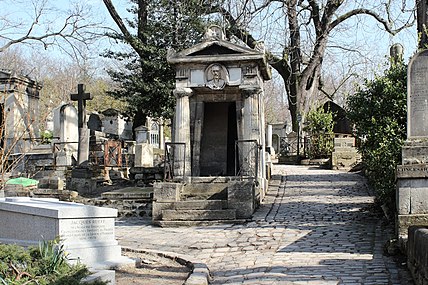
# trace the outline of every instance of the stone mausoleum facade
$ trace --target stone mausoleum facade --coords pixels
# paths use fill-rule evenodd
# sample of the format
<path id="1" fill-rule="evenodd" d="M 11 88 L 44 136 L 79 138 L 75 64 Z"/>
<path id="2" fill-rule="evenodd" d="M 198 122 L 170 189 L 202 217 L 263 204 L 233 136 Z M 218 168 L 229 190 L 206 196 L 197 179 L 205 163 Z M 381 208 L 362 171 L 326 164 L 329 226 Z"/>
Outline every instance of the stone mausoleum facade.
<path id="1" fill-rule="evenodd" d="M 263 43 L 258 44 L 255 49 L 226 40 L 222 28 L 212 25 L 207 31 L 202 42 L 186 50 L 168 53 L 168 62 L 176 67 L 176 84 L 174 92 L 177 101 L 173 123 L 172 142 L 167 149 L 170 153 L 169 157 L 170 177 L 175 184 L 164 187 L 161 183 L 155 186 L 154 220 L 161 220 L 170 214 L 169 210 L 179 210 L 172 204 L 162 204 L 164 193 L 169 203 L 190 200 L 221 200 L 223 204 L 222 210 L 233 210 L 234 205 L 239 208 L 236 218 L 248 218 L 264 195 L 267 187 L 265 143 L 265 124 L 263 99 L 264 95 L 263 82 L 272 78 L 265 56 Z M 196 220 L 203 218 L 191 217 Z M 188 209 L 197 211 L 201 209 Z M 242 211 L 242 207 L 247 209 Z"/>

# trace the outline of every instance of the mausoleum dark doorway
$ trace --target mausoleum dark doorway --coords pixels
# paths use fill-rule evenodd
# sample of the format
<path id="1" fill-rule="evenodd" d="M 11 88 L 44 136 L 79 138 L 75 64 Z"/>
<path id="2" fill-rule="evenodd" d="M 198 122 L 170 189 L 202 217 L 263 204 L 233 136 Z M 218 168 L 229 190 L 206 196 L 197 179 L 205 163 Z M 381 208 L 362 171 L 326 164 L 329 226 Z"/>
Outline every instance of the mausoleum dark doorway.
<path id="1" fill-rule="evenodd" d="M 200 166 L 200 176 L 233 176 L 235 171 L 235 142 L 237 138 L 236 106 L 236 102 L 204 102 L 204 116 L 201 143 Z"/>

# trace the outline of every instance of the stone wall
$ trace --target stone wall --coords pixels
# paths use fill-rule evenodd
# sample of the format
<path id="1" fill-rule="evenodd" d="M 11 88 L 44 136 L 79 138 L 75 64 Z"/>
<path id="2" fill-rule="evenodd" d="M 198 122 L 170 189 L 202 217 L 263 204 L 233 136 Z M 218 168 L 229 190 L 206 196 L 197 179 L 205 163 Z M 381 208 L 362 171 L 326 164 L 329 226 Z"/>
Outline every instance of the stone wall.
<path id="1" fill-rule="evenodd" d="M 112 199 L 85 199 L 81 201 L 78 201 L 87 205 L 92 205 L 100 207 L 104 207 L 113 208 L 118 210 L 118 217 L 152 217 L 152 199 L 128 199 L 130 200 L 124 199 L 125 200 L 120 199 L 116 200 Z"/>
<path id="2" fill-rule="evenodd" d="M 408 262 L 408 266 L 413 278 L 416 285 L 428 284 L 428 227 L 424 226 L 410 226 L 408 232 L 408 241 L 407 246 Z"/>

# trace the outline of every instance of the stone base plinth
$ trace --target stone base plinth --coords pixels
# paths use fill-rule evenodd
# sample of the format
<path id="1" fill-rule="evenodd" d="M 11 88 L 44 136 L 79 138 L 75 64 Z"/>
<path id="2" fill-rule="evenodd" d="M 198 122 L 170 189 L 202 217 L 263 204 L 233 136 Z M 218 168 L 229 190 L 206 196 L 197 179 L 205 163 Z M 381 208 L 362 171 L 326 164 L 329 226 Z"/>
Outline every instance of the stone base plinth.
<path id="1" fill-rule="evenodd" d="M 398 178 L 397 183 L 397 210 L 399 215 L 420 214 L 428 214 L 428 179 L 424 178 Z"/>
<path id="2" fill-rule="evenodd" d="M 78 178 L 72 177 L 70 181 L 70 185 L 68 188 L 71 190 L 77 191 L 80 194 L 91 194 L 95 193 L 96 189 L 96 178 Z"/>
<path id="3" fill-rule="evenodd" d="M 350 169 L 354 167 L 360 162 L 361 162 L 361 155 L 357 152 L 356 148 L 343 148 L 339 149 L 335 149 L 335 150 L 332 154 L 331 162 L 332 168 L 333 169 Z"/>
<path id="4" fill-rule="evenodd" d="M 399 238 L 407 240 L 408 230 L 409 226 L 428 226 L 428 214 L 418 214 L 400 215 L 400 213 L 397 217 L 397 221 L 396 225 Z"/>
<path id="5" fill-rule="evenodd" d="M 407 239 L 407 231 L 410 226 L 428 226 L 428 164 L 408 164 L 406 165 L 399 165 L 396 172 L 397 182 L 397 197 L 396 197 L 398 217 L 397 218 L 397 229 L 398 237 L 403 240 Z"/>
<path id="6" fill-rule="evenodd" d="M 402 148 L 402 155 L 403 159 L 402 160 L 404 165 L 413 164 L 423 164 L 428 163 L 428 139 L 419 139 L 411 138 L 413 139 L 408 139 L 405 143 Z"/>

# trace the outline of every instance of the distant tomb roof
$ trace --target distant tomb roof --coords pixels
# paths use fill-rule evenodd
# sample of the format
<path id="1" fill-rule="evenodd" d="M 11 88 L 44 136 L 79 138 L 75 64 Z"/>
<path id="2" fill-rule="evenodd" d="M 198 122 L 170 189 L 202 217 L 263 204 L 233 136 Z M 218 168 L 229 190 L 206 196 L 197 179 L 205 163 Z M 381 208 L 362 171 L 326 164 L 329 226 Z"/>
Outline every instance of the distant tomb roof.
<path id="1" fill-rule="evenodd" d="M 352 134 L 352 127 L 350 122 L 346 116 L 346 113 L 344 109 L 335 103 L 331 101 L 327 101 L 323 106 L 324 111 L 329 111 L 333 113 L 333 117 L 334 123 L 333 131 L 334 133 L 343 134 Z"/>

